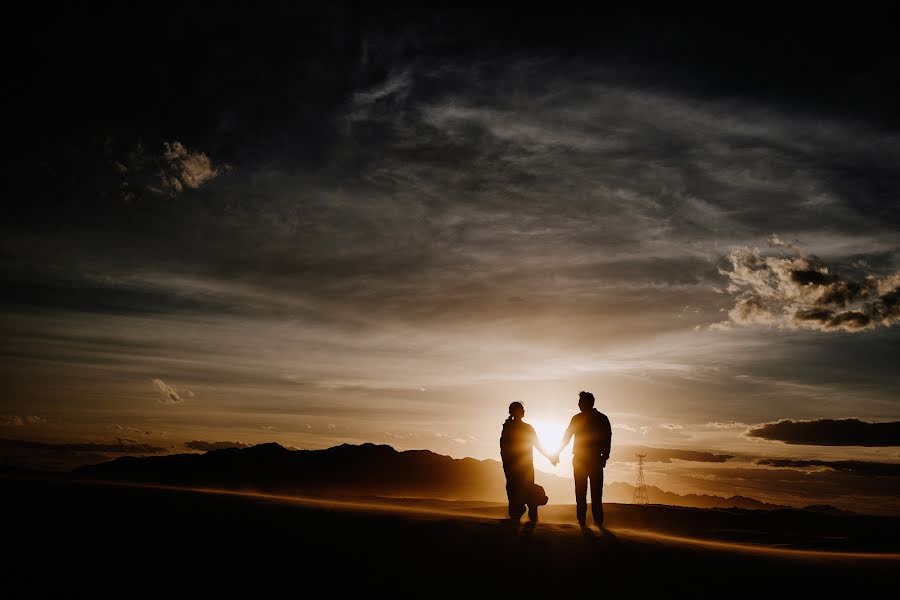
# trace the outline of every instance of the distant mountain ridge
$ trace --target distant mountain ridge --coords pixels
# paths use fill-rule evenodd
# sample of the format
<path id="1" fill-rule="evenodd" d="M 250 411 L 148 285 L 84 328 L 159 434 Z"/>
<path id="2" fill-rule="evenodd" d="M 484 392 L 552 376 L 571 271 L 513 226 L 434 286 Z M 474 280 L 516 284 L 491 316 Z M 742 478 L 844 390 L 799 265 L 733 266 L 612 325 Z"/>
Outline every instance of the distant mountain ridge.
<path id="1" fill-rule="evenodd" d="M 691 494 L 683 495 L 666 491 L 654 486 L 647 486 L 649 501 L 654 504 L 660 504 L 701 508 L 735 508 L 759 510 L 773 510 L 790 508 L 784 505 L 768 503 L 749 497 L 738 495 L 727 497 L 703 494 Z M 634 493 L 634 486 L 623 482 L 613 482 L 604 486 L 604 500 L 610 502 L 631 503 Z"/>
<path id="2" fill-rule="evenodd" d="M 141 457 L 122 457 L 111 461 L 77 468 L 72 474 L 78 478 L 232 489 L 243 489 L 308 495 L 371 496 L 402 496 L 453 500 L 506 502 L 505 480 L 501 464 L 496 460 L 456 459 L 426 450 L 399 451 L 390 446 L 367 443 L 360 445 L 345 444 L 322 450 L 289 450 L 276 443 L 267 443 L 245 448 L 231 448 L 195 454 Z M 680 495 L 651 486 L 648 491 L 651 503 L 704 508 L 780 509 L 786 507 L 742 496 L 725 497 L 695 494 Z M 574 499 L 571 480 L 537 471 L 535 480 L 544 486 L 553 503 L 573 503 Z M 631 503 L 634 487 L 624 482 L 609 482 L 604 489 L 604 502 Z"/>
<path id="3" fill-rule="evenodd" d="M 289 450 L 276 443 L 267 443 L 245 448 L 233 448 L 209 451 L 203 454 L 183 454 L 147 457 L 122 457 L 109 462 L 77 468 L 73 474 L 84 478 L 141 482 L 189 486 L 205 486 L 229 489 L 248 489 L 322 495 L 403 495 L 462 500 L 497 499 L 505 495 L 502 469 L 495 460 L 455 459 L 426 450 L 398 451 L 387 445 L 363 444 L 358 446 L 346 444 L 322 450 Z"/>

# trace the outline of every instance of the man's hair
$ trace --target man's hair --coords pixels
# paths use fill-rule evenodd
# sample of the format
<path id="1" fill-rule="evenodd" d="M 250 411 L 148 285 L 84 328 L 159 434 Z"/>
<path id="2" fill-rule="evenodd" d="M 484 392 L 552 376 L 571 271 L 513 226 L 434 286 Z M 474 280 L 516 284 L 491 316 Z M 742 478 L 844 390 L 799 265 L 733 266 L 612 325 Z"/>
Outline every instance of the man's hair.
<path id="1" fill-rule="evenodd" d="M 509 405 L 509 414 L 512 415 L 514 414 L 514 411 L 524 413 L 524 406 L 521 402 L 515 401 Z"/>
<path id="2" fill-rule="evenodd" d="M 595 402 L 595 398 L 593 394 L 582 390 L 579 394 L 579 400 L 583 401 L 588 404 L 589 407 L 594 407 Z"/>

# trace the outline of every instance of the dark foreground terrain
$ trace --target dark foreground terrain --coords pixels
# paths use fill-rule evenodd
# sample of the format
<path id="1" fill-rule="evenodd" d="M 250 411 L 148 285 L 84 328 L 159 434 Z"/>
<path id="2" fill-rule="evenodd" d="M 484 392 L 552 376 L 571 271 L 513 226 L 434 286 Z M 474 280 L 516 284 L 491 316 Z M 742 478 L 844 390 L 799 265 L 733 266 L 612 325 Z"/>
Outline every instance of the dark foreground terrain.
<path id="1" fill-rule="evenodd" d="M 67 597 L 87 593 L 103 597 L 138 594 L 236 593 L 250 588 L 254 596 L 275 593 L 301 597 L 490 597 L 517 590 L 533 597 L 595 591 L 592 596 L 615 592 L 691 593 L 694 597 L 778 596 L 787 591 L 802 592 L 805 597 L 859 597 L 893 589 L 900 566 L 900 555 L 894 552 L 896 521 L 888 518 L 879 531 L 864 531 L 859 535 L 816 535 L 814 517 L 780 537 L 764 530 L 768 513 L 757 511 L 710 513 L 693 509 L 608 505 L 608 531 L 583 534 L 570 520 L 571 507 L 549 507 L 537 527 L 511 525 L 502 519 L 502 507 L 478 503 L 395 501 L 383 504 L 297 500 L 268 496 L 78 482 L 0 479 L 5 510 L 3 580 L 12 597 L 31 597 L 40 592 L 58 591 Z"/>

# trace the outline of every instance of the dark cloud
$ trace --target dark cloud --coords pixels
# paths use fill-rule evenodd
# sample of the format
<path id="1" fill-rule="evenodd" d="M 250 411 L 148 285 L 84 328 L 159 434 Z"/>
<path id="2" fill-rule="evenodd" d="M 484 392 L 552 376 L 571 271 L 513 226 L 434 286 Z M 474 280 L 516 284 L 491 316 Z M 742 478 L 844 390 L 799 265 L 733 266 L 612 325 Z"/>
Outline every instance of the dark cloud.
<path id="1" fill-rule="evenodd" d="M 803 445 L 880 447 L 881 446 L 900 446 L 900 421 L 890 422 L 867 422 L 852 418 L 840 420 L 824 419 L 809 421 L 782 420 L 777 422 L 763 424 L 750 429 L 745 435 L 752 437 L 783 442 L 787 444 Z"/>
<path id="2" fill-rule="evenodd" d="M 157 455 L 169 451 L 164 448 L 117 437 L 115 442 L 91 442 L 57 443 L 11 439 L 0 439 L 0 465 L 10 465 L 20 467 L 57 471 L 66 471 L 83 465 L 103 462 L 122 455 Z"/>
<path id="3" fill-rule="evenodd" d="M 776 459 L 769 458 L 767 459 L 757 459 L 756 464 L 764 466 L 769 466 L 783 468 L 795 468 L 802 469 L 812 467 L 819 467 L 839 471 L 845 471 L 867 475 L 900 477 L 900 463 L 886 463 L 852 460 L 829 461 L 825 460 Z"/>
<path id="4" fill-rule="evenodd" d="M 735 298 L 735 305 L 729 312 L 730 322 L 743 325 L 759 324 L 790 328 L 804 328 L 825 331 L 841 331 L 856 332 L 871 329 L 877 326 L 889 327 L 900 323 L 900 311 L 897 300 L 900 295 L 900 271 L 886 276 L 865 273 L 858 279 L 848 279 L 837 274 L 815 256 L 804 254 L 794 246 L 789 246 L 795 255 L 765 255 L 757 250 L 742 248 L 733 251 L 727 256 L 731 266 L 720 271 L 729 281 L 727 292 Z M 785 246 L 777 236 L 772 236 L 769 244 L 775 247 Z"/>
<path id="5" fill-rule="evenodd" d="M 20 448 L 46 450 L 63 453 L 74 452 L 105 453 L 138 454 L 155 454 L 166 452 L 165 448 L 139 443 L 132 443 L 120 438 L 114 443 L 95 442 L 73 443 L 50 443 L 34 441 L 6 439 L 0 439 L 0 448 Z"/>
<path id="6" fill-rule="evenodd" d="M 838 281 L 837 277 L 826 272 L 825 273 L 813 270 L 795 270 L 791 272 L 791 280 L 800 285 L 807 285 L 811 284 L 816 285 L 830 285 Z"/>
<path id="7" fill-rule="evenodd" d="M 247 448 L 251 446 L 251 444 L 237 441 L 223 441 L 211 442 L 195 440 L 193 441 L 189 441 L 184 444 L 185 447 L 193 450 L 204 451 L 202 452 L 234 448 Z"/>
<path id="8" fill-rule="evenodd" d="M 610 460 L 617 462 L 637 462 L 636 454 L 645 454 L 644 462 L 670 463 L 674 460 L 702 462 L 724 463 L 735 456 L 727 454 L 720 454 L 704 451 L 670 448 L 657 448 L 641 446 L 619 446 L 613 445 Z"/>

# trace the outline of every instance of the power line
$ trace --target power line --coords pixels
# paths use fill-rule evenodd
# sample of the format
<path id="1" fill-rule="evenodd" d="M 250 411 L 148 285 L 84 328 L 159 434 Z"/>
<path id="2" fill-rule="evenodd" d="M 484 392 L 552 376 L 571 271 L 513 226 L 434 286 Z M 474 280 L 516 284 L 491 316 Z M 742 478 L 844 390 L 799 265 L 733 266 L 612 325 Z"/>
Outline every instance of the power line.
<path id="1" fill-rule="evenodd" d="M 644 459 L 647 454 L 636 454 L 638 461 L 638 469 L 637 480 L 634 489 L 633 504 L 649 504 L 647 489 L 644 474 Z"/>

